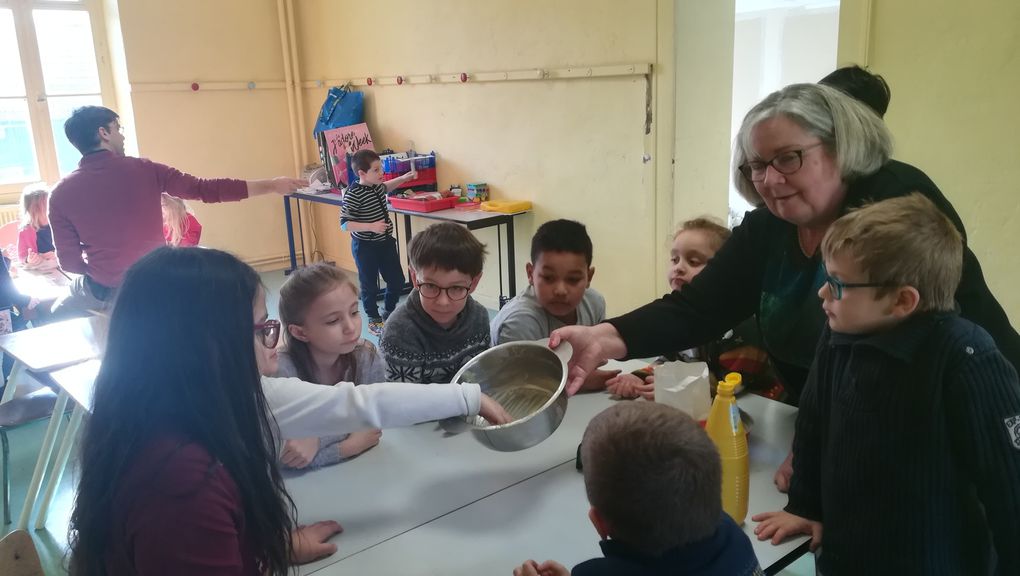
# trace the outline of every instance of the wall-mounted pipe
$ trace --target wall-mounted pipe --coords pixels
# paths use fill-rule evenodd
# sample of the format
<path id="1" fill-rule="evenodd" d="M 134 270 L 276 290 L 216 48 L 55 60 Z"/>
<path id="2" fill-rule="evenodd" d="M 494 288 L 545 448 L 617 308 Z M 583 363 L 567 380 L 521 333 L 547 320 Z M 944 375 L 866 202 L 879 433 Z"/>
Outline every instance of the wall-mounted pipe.
<path id="1" fill-rule="evenodd" d="M 295 31 L 295 21 L 293 4 L 294 0 L 286 0 L 286 9 L 289 33 L 288 37 L 293 78 L 293 86 L 301 87 L 300 61 L 298 55 L 297 39 Z M 308 164 L 307 141 L 308 136 L 306 132 L 303 93 L 296 92 L 296 101 L 297 129 L 299 137 L 299 147 L 300 159 L 302 167 Z"/>
<path id="2" fill-rule="evenodd" d="M 298 130 L 296 119 L 295 97 L 295 88 L 291 66 L 288 39 L 288 31 L 286 19 L 286 10 L 284 0 L 277 0 L 281 42 L 285 77 L 285 81 L 290 122 L 294 171 L 295 176 L 300 175 L 303 167 L 300 157 Z"/>

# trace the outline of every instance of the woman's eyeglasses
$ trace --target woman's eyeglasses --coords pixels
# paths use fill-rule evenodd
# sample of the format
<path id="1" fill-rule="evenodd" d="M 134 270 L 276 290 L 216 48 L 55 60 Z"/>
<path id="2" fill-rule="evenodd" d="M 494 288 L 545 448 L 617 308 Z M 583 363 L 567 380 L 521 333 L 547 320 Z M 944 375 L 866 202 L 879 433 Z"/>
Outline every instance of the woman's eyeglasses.
<path id="1" fill-rule="evenodd" d="M 422 297 L 432 299 L 438 297 L 440 293 L 445 291 L 448 298 L 452 301 L 459 301 L 465 299 L 469 293 L 469 287 L 456 285 L 447 287 L 441 287 L 435 284 L 429 283 L 420 283 L 417 287 Z"/>
<path id="2" fill-rule="evenodd" d="M 832 295 L 835 300 L 842 300 L 844 289 L 879 287 L 894 287 L 895 285 L 887 282 L 875 283 L 845 283 L 838 279 L 826 274 L 825 281 L 829 288 Z"/>
<path id="3" fill-rule="evenodd" d="M 254 329 L 255 333 L 266 348 L 272 349 L 276 347 L 278 343 L 281 331 L 281 323 L 277 320 L 267 320 L 264 322 L 255 324 Z"/>
<path id="4" fill-rule="evenodd" d="M 748 161 L 737 168 L 744 178 L 751 182 L 761 182 L 765 180 L 767 169 L 771 165 L 779 174 L 789 175 L 798 171 L 803 166 L 803 152 L 822 145 L 822 141 L 817 143 L 797 150 L 784 151 L 768 161 Z"/>

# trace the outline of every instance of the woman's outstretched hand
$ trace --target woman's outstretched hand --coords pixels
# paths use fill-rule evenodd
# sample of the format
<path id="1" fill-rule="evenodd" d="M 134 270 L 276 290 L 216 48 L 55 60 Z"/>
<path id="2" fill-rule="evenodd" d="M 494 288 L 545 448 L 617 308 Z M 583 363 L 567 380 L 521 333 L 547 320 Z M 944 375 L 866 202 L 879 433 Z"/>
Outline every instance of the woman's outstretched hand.
<path id="1" fill-rule="evenodd" d="M 626 345 L 617 331 L 611 324 L 603 323 L 592 327 L 572 326 L 564 327 L 554 331 L 550 336 L 549 343 L 550 348 L 555 349 L 563 342 L 568 342 L 572 347 L 572 355 L 568 365 L 569 369 L 567 388 L 567 394 L 572 395 L 578 391 L 584 383 L 587 376 L 608 360 L 625 356 L 627 351 Z"/>

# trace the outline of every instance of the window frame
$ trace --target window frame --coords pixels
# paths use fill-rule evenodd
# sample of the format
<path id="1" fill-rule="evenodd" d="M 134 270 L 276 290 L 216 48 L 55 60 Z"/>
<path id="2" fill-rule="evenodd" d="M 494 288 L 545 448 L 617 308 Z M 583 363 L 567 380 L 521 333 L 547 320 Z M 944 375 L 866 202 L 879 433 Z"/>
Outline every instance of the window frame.
<path id="1" fill-rule="evenodd" d="M 100 97 L 104 106 L 116 108 L 115 93 L 106 32 L 102 0 L 0 0 L 0 9 L 12 10 L 24 82 L 32 136 L 40 180 L 51 186 L 60 180 L 55 137 L 50 126 L 51 120 L 48 100 L 50 95 L 46 93 L 39 48 L 32 11 L 36 9 L 80 11 L 88 13 L 91 27 L 100 87 Z M 23 188 L 33 181 L 0 184 L 0 204 L 12 204 L 18 202 Z"/>

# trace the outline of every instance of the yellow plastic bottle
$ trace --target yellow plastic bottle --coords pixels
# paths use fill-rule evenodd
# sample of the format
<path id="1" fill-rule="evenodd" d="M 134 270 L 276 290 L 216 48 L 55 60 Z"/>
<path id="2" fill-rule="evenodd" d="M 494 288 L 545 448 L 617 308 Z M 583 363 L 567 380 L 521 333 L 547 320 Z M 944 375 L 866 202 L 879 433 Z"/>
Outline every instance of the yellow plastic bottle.
<path id="1" fill-rule="evenodd" d="M 706 430 L 719 452 L 722 465 L 722 509 L 739 525 L 743 524 L 748 510 L 749 484 L 749 460 L 747 439 L 736 402 L 734 392 L 741 383 L 741 375 L 737 373 L 729 373 L 724 380 L 718 383 L 717 393 L 706 423 Z"/>

